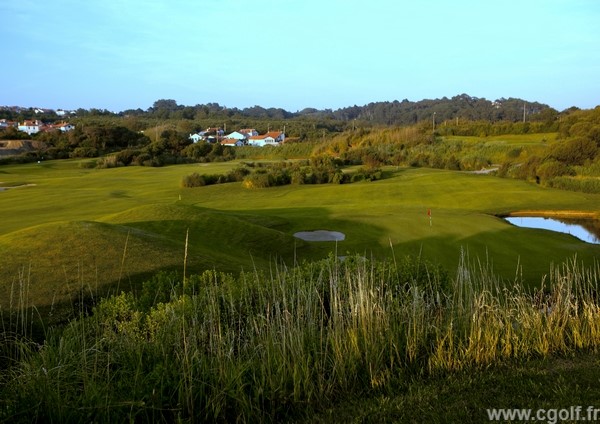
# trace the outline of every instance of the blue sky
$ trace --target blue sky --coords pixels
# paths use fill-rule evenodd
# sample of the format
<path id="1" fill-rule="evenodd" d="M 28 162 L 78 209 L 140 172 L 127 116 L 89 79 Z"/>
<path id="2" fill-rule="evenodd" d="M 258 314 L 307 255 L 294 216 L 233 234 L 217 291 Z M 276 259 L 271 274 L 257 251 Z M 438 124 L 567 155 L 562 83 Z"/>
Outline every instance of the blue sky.
<path id="1" fill-rule="evenodd" d="M 600 0 L 505 0 L 498 3 L 480 0 L 359 0 L 196 0 L 81 0 L 3 1 L 0 5 L 2 51 L 0 104 L 71 109 L 82 107 L 120 111 L 132 108 L 148 109 L 157 99 L 173 99 L 184 105 L 216 102 L 229 107 L 281 107 L 292 112 L 307 107 L 334 109 L 380 101 L 450 97 L 463 93 L 492 100 L 513 97 L 545 103 L 559 110 L 574 106 L 587 109 L 600 104 Z"/>

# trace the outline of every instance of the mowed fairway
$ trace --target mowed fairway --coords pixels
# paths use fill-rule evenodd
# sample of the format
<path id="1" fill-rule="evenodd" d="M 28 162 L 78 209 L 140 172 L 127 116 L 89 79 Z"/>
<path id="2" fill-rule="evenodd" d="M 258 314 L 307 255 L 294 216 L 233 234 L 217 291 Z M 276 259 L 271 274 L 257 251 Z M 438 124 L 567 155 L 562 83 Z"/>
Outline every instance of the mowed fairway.
<path id="1" fill-rule="evenodd" d="M 20 283 L 26 282 L 30 304 L 45 305 L 71 298 L 81 290 L 128 288 L 160 269 L 183 270 L 186 237 L 188 233 L 188 273 L 212 269 L 236 272 L 240 270 L 267 269 L 281 261 L 290 266 L 296 261 L 321 258 L 331 253 L 339 255 L 354 254 L 381 257 L 419 255 L 454 272 L 462 252 L 468 252 L 470 259 L 489 263 L 497 273 L 511 283 L 520 264 L 525 283 L 537 285 L 553 265 L 574 258 L 590 264 L 600 257 L 600 246 L 583 243 L 568 235 L 513 227 L 494 215 L 519 210 L 567 210 L 599 212 L 600 196 L 546 189 L 526 182 L 460 172 L 412 168 L 386 168 L 388 177 L 379 181 L 337 185 L 300 185 L 250 190 L 237 183 L 185 189 L 180 184 L 183 177 L 192 173 L 222 174 L 240 164 L 236 162 L 201 165 L 183 165 L 160 168 L 133 167 L 109 169 L 83 169 L 78 161 L 55 161 L 38 164 L 0 167 L 0 186 L 31 185 L 0 191 L 0 302 L 5 309 Z M 345 241 L 308 243 L 292 237 L 295 232 L 306 230 L 335 230 L 346 234 Z"/>

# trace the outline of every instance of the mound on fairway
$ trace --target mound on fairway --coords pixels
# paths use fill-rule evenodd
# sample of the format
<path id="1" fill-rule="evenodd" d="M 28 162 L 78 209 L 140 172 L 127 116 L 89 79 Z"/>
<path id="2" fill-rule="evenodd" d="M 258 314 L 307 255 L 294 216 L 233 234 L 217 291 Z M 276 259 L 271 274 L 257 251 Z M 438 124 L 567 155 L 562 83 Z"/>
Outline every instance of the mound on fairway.
<path id="1" fill-rule="evenodd" d="M 150 205 L 136 208 L 103 218 L 103 222 L 91 221 L 62 222 L 42 225 L 0 236 L 0 308 L 34 305 L 39 309 L 62 303 L 71 303 L 83 294 L 92 297 L 114 291 L 135 289 L 137 284 L 159 270 L 173 269 L 183 272 L 187 247 L 187 270 L 192 273 L 213 269 L 235 272 L 243 269 L 251 270 L 257 267 L 265 269 L 277 258 L 291 256 L 300 242 L 289 234 L 252 222 L 252 217 L 241 217 L 192 206 Z M 269 225 L 268 220 L 262 219 L 262 223 Z"/>
<path id="2" fill-rule="evenodd" d="M 182 253 L 173 248 L 173 244 L 160 235 L 139 231 L 133 231 L 127 227 L 84 221 L 47 224 L 16 232 L 0 237 L 0 277 L 3 284 L 0 285 L 0 307 L 6 308 L 17 303 L 17 298 L 21 296 L 26 304 L 41 307 L 72 300 L 83 290 L 88 293 L 93 293 L 123 284 L 123 289 L 128 288 L 127 281 L 139 274 L 147 274 L 161 269 L 175 266 L 182 257 Z"/>

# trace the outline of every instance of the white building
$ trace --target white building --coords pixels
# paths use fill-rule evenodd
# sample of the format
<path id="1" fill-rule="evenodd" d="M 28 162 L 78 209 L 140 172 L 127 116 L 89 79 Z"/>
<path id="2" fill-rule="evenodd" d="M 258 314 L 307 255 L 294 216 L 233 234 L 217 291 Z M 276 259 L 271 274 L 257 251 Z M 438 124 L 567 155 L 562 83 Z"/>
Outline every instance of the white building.
<path id="1" fill-rule="evenodd" d="M 270 145 L 271 146 L 275 146 L 281 144 L 285 139 L 285 134 L 280 131 L 272 131 L 265 134 L 249 137 L 248 144 L 261 147 Z"/>
<path id="2" fill-rule="evenodd" d="M 44 124 L 40 121 L 39 120 L 35 120 L 31 121 L 27 120 L 23 122 L 25 123 L 19 123 L 17 127 L 19 131 L 25 132 L 30 135 L 37 133 L 41 130 Z"/>

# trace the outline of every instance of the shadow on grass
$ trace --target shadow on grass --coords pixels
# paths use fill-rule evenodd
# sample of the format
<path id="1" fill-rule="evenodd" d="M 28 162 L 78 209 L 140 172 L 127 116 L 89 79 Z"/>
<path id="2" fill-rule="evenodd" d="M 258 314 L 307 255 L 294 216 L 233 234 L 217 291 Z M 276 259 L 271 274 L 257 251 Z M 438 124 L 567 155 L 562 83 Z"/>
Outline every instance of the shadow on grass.
<path id="1" fill-rule="evenodd" d="M 0 240 L 2 280 L 0 284 L 1 306 L 5 320 L 12 321 L 11 314 L 22 314 L 23 307 L 28 310 L 26 316 L 40 316 L 42 325 L 62 323 L 82 313 L 87 313 L 99 298 L 123 291 L 134 291 L 159 271 L 172 270 L 183 273 L 185 255 L 187 274 L 200 273 L 208 269 L 237 274 L 242 271 L 251 272 L 255 270 L 268 272 L 278 262 L 292 267 L 295 263 L 324 258 L 331 254 L 366 253 L 385 232 L 374 226 L 331 218 L 325 208 L 296 208 L 269 210 L 220 211 L 182 206 L 180 212 L 184 219 L 148 219 L 133 214 L 125 216 L 132 222 L 111 223 L 90 221 L 49 224 L 13 233 Z M 341 242 L 306 242 L 292 236 L 296 230 L 329 229 L 345 233 L 348 240 Z M 177 216 L 178 208 L 168 204 L 163 212 Z M 153 214 L 162 214 L 159 207 Z"/>

